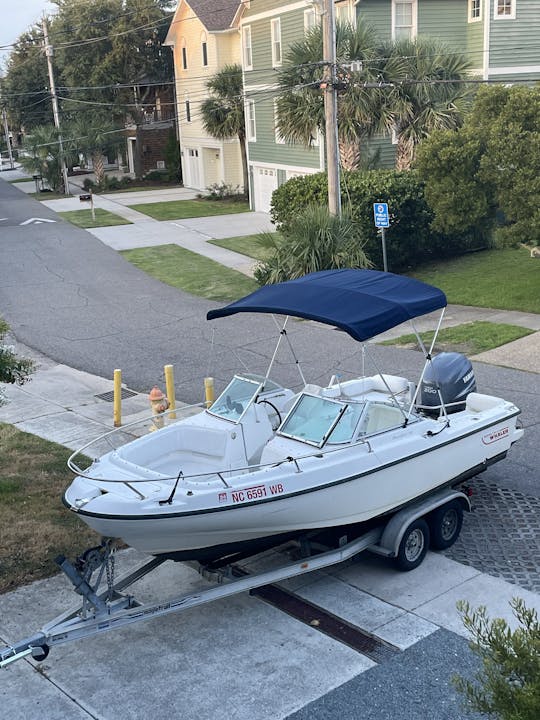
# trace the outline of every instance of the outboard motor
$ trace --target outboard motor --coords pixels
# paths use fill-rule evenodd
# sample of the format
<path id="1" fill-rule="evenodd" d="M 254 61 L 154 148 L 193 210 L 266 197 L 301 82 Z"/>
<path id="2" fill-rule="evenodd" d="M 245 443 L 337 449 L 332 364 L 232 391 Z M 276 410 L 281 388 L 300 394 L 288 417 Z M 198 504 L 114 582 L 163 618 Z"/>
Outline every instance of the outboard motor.
<path id="1" fill-rule="evenodd" d="M 443 352 L 433 357 L 432 361 L 427 367 L 421 387 L 420 402 L 423 411 L 431 415 L 439 415 L 441 412 L 439 395 L 437 391 L 437 384 L 441 392 L 444 404 L 458 403 L 446 408 L 448 414 L 465 409 L 465 401 L 468 394 L 476 391 L 476 383 L 473 368 L 468 358 L 456 352 Z"/>

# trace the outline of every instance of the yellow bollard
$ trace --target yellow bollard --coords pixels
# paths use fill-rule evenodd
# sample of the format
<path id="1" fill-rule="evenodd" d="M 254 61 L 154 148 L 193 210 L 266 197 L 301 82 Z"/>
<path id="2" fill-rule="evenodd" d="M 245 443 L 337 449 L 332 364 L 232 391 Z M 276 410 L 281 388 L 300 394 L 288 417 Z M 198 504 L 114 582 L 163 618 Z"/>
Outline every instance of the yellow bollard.
<path id="1" fill-rule="evenodd" d="M 114 369 L 114 380 L 113 403 L 113 415 L 114 427 L 121 427 L 121 377 L 122 373 L 121 369 Z"/>
<path id="2" fill-rule="evenodd" d="M 169 410 L 174 411 L 176 407 L 175 402 L 175 397 L 174 376 L 173 365 L 169 364 L 164 366 L 164 370 L 166 387 L 166 392 L 169 403 Z M 176 412 L 169 412 L 169 419 L 176 419 Z"/>
<path id="3" fill-rule="evenodd" d="M 214 395 L 214 380 L 211 376 L 204 379 L 205 395 L 205 403 L 207 408 L 213 404 L 215 398 Z"/>

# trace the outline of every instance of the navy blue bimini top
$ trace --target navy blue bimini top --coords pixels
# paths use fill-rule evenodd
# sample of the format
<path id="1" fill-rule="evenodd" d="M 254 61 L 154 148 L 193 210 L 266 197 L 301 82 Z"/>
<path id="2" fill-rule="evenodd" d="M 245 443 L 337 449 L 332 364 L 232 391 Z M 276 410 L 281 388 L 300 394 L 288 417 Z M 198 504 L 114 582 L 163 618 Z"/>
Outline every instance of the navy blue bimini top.
<path id="1" fill-rule="evenodd" d="M 447 303 L 445 294 L 438 288 L 408 277 L 380 271 L 353 269 L 341 269 L 316 272 L 282 283 L 264 286 L 249 295 L 222 308 L 209 311 L 207 315 L 208 320 L 241 312 L 273 313 L 309 319 L 332 325 L 345 331 L 358 341 L 365 341 L 408 320 L 445 307 Z"/>

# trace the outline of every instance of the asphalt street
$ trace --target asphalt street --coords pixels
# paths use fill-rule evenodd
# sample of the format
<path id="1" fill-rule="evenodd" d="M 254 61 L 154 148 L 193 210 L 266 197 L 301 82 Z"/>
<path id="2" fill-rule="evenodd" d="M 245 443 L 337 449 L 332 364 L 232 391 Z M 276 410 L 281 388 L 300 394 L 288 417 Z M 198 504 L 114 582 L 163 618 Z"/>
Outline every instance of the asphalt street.
<path id="1" fill-rule="evenodd" d="M 10 324 L 17 340 L 57 361 L 92 374 L 110 378 L 115 367 L 122 368 L 125 385 L 143 393 L 163 378 L 163 364 L 175 364 L 177 397 L 189 403 L 202 400 L 204 376 L 214 375 L 218 387 L 242 366 L 256 372 L 265 370 L 275 343 L 276 327 L 270 318 L 244 315 L 207 323 L 206 313 L 214 304 L 163 285 L 139 271 L 91 234 L 63 222 L 55 213 L 0 180 L 0 312 Z M 472 673 L 477 665 L 464 638 L 441 628 L 419 640 L 390 661 L 369 668 L 352 654 L 344 656 L 334 670 L 331 645 L 298 640 L 299 656 L 294 658 L 295 646 L 284 633 L 281 648 L 268 650 L 262 642 L 252 668 L 238 657 L 246 638 L 240 637 L 251 617 L 247 601 L 240 620 L 222 607 L 223 618 L 230 626 L 229 644 L 217 634 L 219 664 L 205 669 L 202 693 L 219 693 L 215 698 L 194 698 L 197 691 L 193 684 L 182 688 L 182 702 L 171 716 L 172 690 L 125 669 L 119 676 L 123 691 L 132 698 L 123 706 L 114 696 L 103 699 L 96 674 L 115 672 L 110 653 L 115 644 L 101 645 L 87 667 L 92 675 L 87 677 L 81 667 L 73 681 L 87 688 L 88 705 L 79 707 L 75 716 L 60 707 L 55 717 L 106 718 L 112 706 L 116 717 L 139 718 L 135 693 L 144 692 L 153 703 L 153 717 L 215 718 L 215 708 L 222 704 L 225 717 L 295 718 L 315 720 L 364 717 L 376 720 L 391 718 L 416 720 L 476 718 L 463 709 L 450 681 L 456 671 Z M 475 362 L 478 390 L 510 399 L 521 408 L 526 434 L 508 459 L 488 469 L 482 478 L 514 491 L 540 497 L 537 472 L 540 465 L 540 375 Z M 327 381 L 333 373 L 358 374 L 363 359 L 357 345 L 344 334 L 313 323 L 292 322 L 288 332 L 308 381 Z M 375 345 L 377 364 L 389 373 L 415 375 L 422 361 L 417 352 Z M 12 677 L 21 684 L 20 705 L 10 708 L 9 717 L 42 718 L 32 703 L 40 690 L 41 679 L 32 677 L 32 693 L 22 693 L 27 677 L 17 672 Z M 288 386 L 300 385 L 294 361 L 285 352 L 276 365 L 276 377 Z M 261 624 L 249 628 L 252 643 L 264 627 L 264 639 L 272 638 L 273 616 L 264 614 Z M 277 654 L 289 672 L 278 672 L 269 660 Z M 69 676 L 71 652 L 64 652 L 59 661 Z M 251 671 L 263 686 L 250 689 L 246 678 Z M 162 666 L 168 660 L 153 657 L 136 659 Z M 152 624 L 156 632 L 175 632 L 172 624 L 159 629 L 159 622 Z M 125 646 L 120 652 L 123 669 L 130 658 Z M 205 612 L 210 627 L 216 620 L 211 608 Z M 202 642 L 213 636 L 201 626 Z M 238 686 L 245 695 L 233 698 L 231 694 Z M 246 673 L 245 683 L 230 674 Z M 185 671 L 177 657 L 179 678 Z M 190 684 L 198 674 L 189 669 Z M 296 659 L 302 665 L 301 672 L 295 668 Z M 203 657 L 211 660 L 211 654 L 203 650 Z M 228 686 L 219 677 L 230 677 Z M 82 665 L 85 651 L 77 656 Z M 302 681 L 296 692 L 293 683 Z"/>

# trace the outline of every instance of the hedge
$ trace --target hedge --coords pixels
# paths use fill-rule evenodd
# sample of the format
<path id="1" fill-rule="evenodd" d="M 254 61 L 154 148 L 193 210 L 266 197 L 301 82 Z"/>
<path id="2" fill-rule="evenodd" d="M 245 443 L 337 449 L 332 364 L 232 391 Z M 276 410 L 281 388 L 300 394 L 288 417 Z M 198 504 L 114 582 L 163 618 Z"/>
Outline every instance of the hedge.
<path id="1" fill-rule="evenodd" d="M 459 255 L 475 247 L 475 239 L 470 235 L 446 235 L 432 230 L 431 225 L 434 215 L 424 196 L 424 185 L 415 171 L 372 170 L 345 172 L 341 174 L 342 205 L 350 208 L 351 216 L 359 223 L 365 243 L 364 250 L 376 268 L 383 268 L 381 236 L 374 225 L 373 204 L 381 202 L 389 203 L 390 227 L 386 229 L 386 240 L 388 267 L 389 271 L 401 271 L 435 259 Z M 325 172 L 291 179 L 274 191 L 272 201 L 271 216 L 278 229 L 287 228 L 293 218 L 310 204 L 327 205 L 327 177 Z"/>

